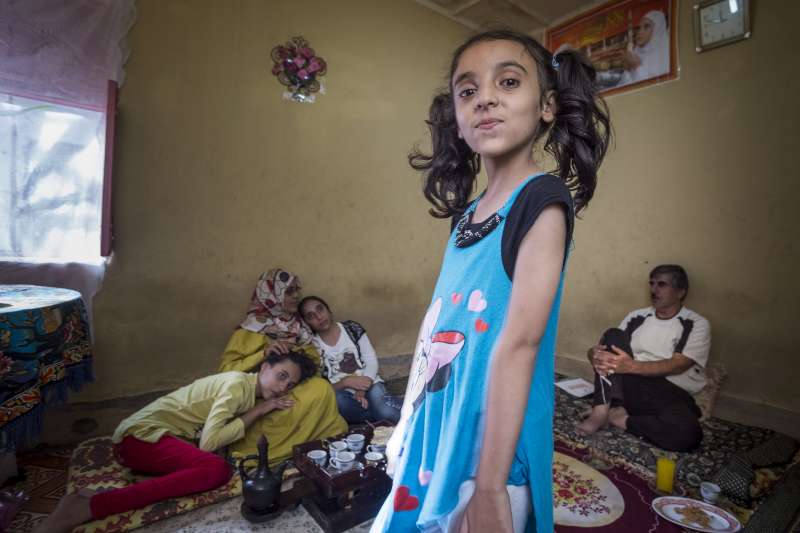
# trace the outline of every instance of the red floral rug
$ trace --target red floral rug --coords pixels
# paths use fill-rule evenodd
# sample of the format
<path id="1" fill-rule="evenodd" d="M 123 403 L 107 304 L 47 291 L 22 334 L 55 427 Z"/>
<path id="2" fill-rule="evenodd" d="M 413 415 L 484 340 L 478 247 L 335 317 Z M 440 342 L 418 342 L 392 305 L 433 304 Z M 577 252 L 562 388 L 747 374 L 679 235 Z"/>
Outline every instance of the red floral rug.
<path id="1" fill-rule="evenodd" d="M 648 485 L 650 479 L 647 473 L 608 458 L 611 468 L 602 472 L 583 462 L 588 452 L 585 447 L 573 446 L 557 437 L 553 465 L 555 531 L 559 533 L 587 533 L 587 529 L 593 532 L 636 533 L 675 533 L 684 531 L 684 529 L 658 516 L 651 508 L 651 501 L 658 496 Z"/>

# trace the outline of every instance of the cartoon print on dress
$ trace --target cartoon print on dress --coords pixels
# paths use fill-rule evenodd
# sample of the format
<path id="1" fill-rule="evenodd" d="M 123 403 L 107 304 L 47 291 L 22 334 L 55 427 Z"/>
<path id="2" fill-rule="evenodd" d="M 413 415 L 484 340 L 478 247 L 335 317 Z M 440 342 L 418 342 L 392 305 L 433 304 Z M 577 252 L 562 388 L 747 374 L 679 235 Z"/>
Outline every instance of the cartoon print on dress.
<path id="1" fill-rule="evenodd" d="M 487 301 L 483 297 L 482 291 L 476 289 L 470 294 L 468 302 L 468 310 L 474 312 L 480 312 L 487 308 Z"/>
<path id="2" fill-rule="evenodd" d="M 427 486 L 430 482 L 434 472 L 430 470 L 426 470 L 421 466 L 418 473 L 418 480 L 421 486 Z"/>
<path id="3" fill-rule="evenodd" d="M 404 511 L 411 511 L 416 509 L 419 505 L 419 501 L 417 497 L 410 494 L 409 486 L 400 485 L 395 493 L 394 500 L 394 508 L 395 512 Z"/>
<path id="4" fill-rule="evenodd" d="M 434 333 L 442 305 L 442 299 L 438 298 L 431 306 L 425 316 L 418 341 L 416 358 L 417 366 L 411 376 L 412 384 L 409 397 L 414 398 L 412 411 L 416 411 L 424 399 L 426 392 L 436 392 L 444 388 L 449 381 L 451 370 L 451 363 L 460 352 L 464 344 L 465 337 L 463 333 L 456 331 L 443 331 Z"/>

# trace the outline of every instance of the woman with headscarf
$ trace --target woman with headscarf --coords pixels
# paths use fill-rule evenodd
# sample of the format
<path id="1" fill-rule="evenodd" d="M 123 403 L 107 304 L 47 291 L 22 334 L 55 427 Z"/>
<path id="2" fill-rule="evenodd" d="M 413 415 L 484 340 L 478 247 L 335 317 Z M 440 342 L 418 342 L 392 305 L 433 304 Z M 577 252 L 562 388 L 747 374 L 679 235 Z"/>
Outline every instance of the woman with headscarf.
<path id="1" fill-rule="evenodd" d="M 623 54 L 622 59 L 625 70 L 619 82 L 620 86 L 660 76 L 669 72 L 670 68 L 670 41 L 666 18 L 663 12 L 659 10 L 654 10 L 645 14 L 639 21 L 634 31 L 634 46 L 633 51 L 628 51 Z"/>
<path id="2" fill-rule="evenodd" d="M 285 353 L 291 348 L 302 350 L 319 368 L 320 356 L 311 343 L 313 335 L 298 313 L 301 285 L 298 277 L 281 269 L 273 269 L 261 275 L 256 287 L 245 319 L 233 334 L 223 354 L 219 372 L 233 371 L 256 372 L 267 354 L 274 352 Z M 312 377 L 292 389 L 288 395 L 293 402 L 290 408 L 274 411 L 263 417 L 248 428 L 244 438 L 231 445 L 230 452 L 235 456 L 254 454 L 259 437 L 264 433 L 269 441 L 269 463 L 273 465 L 290 457 L 294 445 L 339 434 L 347 430 L 347 424 L 338 412 L 335 394 L 330 384 L 320 377 Z"/>

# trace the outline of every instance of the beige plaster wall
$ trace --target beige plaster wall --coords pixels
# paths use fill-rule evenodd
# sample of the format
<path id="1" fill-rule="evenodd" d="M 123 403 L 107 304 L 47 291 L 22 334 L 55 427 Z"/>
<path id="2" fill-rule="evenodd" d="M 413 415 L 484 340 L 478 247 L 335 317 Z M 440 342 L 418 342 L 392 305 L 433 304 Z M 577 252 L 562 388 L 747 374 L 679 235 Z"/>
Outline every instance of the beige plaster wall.
<path id="1" fill-rule="evenodd" d="M 468 30 L 408 0 L 291 1 L 139 0 L 125 84 L 121 92 L 114 189 L 115 255 L 103 288 L 95 301 L 97 382 L 76 398 L 84 401 L 176 387 L 216 370 L 220 355 L 234 326 L 241 320 L 260 272 L 276 264 L 300 274 L 309 292 L 323 294 L 341 318 L 362 320 L 382 355 L 412 352 L 419 319 L 429 299 L 449 225 L 428 218 L 418 176 L 406 164 L 405 153 L 427 132 L 423 121 L 435 87 L 442 83 L 451 50 L 462 41 Z M 303 35 L 329 64 L 326 91 L 313 105 L 283 101 L 281 86 L 271 74 L 270 49 L 294 35 Z"/>
<path id="2" fill-rule="evenodd" d="M 258 273 L 277 264 L 302 274 L 308 290 L 326 296 L 340 317 L 363 321 L 382 356 L 409 353 L 437 273 L 448 224 L 427 217 L 418 178 L 406 165 L 404 156 L 412 142 L 426 137 L 423 121 L 433 89 L 441 82 L 450 52 L 467 31 L 410 1 L 305 1 L 302 16 L 292 1 L 141 0 L 126 84 L 122 91 L 115 188 L 116 256 L 96 305 L 98 382 L 79 396 L 86 401 L 175 387 L 213 370 L 231 330 L 241 318 Z M 800 9 L 798 2 L 754 3 L 754 38 L 700 55 L 693 51 L 691 0 L 680 0 L 680 80 L 609 99 L 618 140 L 604 167 L 595 201 L 578 224 L 562 313 L 559 354 L 578 361 L 604 328 L 615 324 L 632 308 L 647 305 L 646 276 L 651 267 L 661 262 L 682 262 L 693 281 L 688 305 L 711 319 L 714 337 L 711 359 L 725 363 L 731 373 L 724 389 L 727 395 L 800 413 L 794 343 L 798 292 L 795 193 L 799 80 L 792 37 Z M 284 102 L 269 70 L 269 48 L 295 34 L 304 34 L 330 65 L 326 94 L 311 106 Z"/>
<path id="3" fill-rule="evenodd" d="M 692 29 L 692 0 L 680 0 L 680 80 L 608 99 L 617 135 L 617 145 L 604 166 L 596 198 L 577 228 L 562 316 L 559 351 L 563 355 L 583 359 L 604 328 L 615 325 L 633 308 L 649 305 L 646 283 L 650 268 L 665 261 L 683 264 L 690 274 L 691 290 L 686 304 L 710 319 L 713 328 L 712 361 L 724 362 L 730 373 L 723 394 L 800 413 L 797 361 L 798 265 L 797 163 L 800 80 L 796 55 L 796 21 L 800 16 L 799 2 L 754 2 L 752 39 L 700 54 L 694 52 Z"/>

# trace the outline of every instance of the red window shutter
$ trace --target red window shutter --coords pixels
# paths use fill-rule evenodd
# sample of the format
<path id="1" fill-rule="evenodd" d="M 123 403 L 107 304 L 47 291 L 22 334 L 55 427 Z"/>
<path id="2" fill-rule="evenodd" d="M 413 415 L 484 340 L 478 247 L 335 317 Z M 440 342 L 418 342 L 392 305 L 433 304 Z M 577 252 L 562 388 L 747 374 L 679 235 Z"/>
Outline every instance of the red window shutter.
<path id="1" fill-rule="evenodd" d="M 118 86 L 115 81 L 109 79 L 107 89 L 106 114 L 106 126 L 103 181 L 101 227 L 101 255 L 107 257 L 111 255 L 113 238 L 112 225 L 112 185 L 113 163 Z"/>

